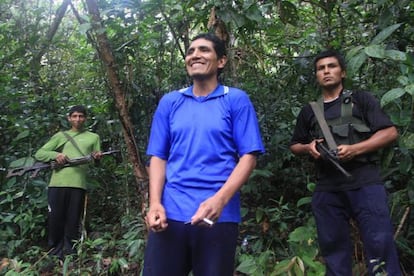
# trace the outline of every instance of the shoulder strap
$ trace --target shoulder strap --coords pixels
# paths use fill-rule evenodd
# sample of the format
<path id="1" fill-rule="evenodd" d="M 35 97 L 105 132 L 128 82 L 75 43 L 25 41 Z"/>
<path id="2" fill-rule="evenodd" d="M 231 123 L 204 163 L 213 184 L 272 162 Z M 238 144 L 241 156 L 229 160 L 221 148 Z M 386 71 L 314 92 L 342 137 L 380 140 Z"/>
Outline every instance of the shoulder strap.
<path id="1" fill-rule="evenodd" d="M 314 102 L 310 102 L 310 105 L 314 113 L 319 125 L 321 129 L 325 140 L 330 150 L 336 151 L 337 149 L 337 145 L 329 128 L 329 127 L 326 122 L 324 115 L 320 106 L 318 103 L 313 101 Z"/>
<path id="2" fill-rule="evenodd" d="M 67 133 L 63 131 L 62 132 L 64 135 L 72 144 L 78 151 L 82 156 L 86 156 L 80 149 L 76 142 L 75 141 L 72 136 L 71 136 Z M 73 136 L 76 136 L 81 133 L 77 133 L 77 134 Z"/>
<path id="3" fill-rule="evenodd" d="M 348 90 L 344 90 L 342 93 L 341 98 L 341 123 L 347 123 L 347 124 L 352 122 L 352 91 Z"/>

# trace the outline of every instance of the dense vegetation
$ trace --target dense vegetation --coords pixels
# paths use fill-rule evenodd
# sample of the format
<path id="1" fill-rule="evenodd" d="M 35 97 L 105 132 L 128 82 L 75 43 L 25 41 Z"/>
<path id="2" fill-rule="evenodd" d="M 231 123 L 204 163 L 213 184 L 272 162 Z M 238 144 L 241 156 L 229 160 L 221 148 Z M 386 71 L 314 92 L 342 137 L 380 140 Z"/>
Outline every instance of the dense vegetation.
<path id="1" fill-rule="evenodd" d="M 414 90 L 414 2 L 407 0 L 394 1 L 266 0 L 209 1 L 147 0 L 64 0 L 60 1 L 2 0 L 0 4 L 0 168 L 0 220 L 0 273 L 8 275 L 40 273 L 46 254 L 46 190 L 50 172 L 42 171 L 35 178 L 27 174 L 6 179 L 7 168 L 33 164 L 32 154 L 56 131 L 68 127 L 65 116 L 68 105 L 85 104 L 92 110 L 87 126 L 101 136 L 104 149 L 120 149 L 120 156 L 106 157 L 91 173 L 86 219 L 87 235 L 78 243 L 79 260 L 65 260 L 63 274 L 102 275 L 136 275 L 141 267 L 146 235 L 142 209 L 145 204 L 147 184 L 142 166 L 151 118 L 158 101 L 164 93 L 190 84 L 183 66 L 183 55 L 190 38 L 198 33 L 213 30 L 227 37 L 230 61 L 221 80 L 226 84 L 240 87 L 248 92 L 256 108 L 267 152 L 262 156 L 252 177 L 243 188 L 243 220 L 237 257 L 237 273 L 248 275 L 278 275 L 290 272 L 294 275 L 323 275 L 324 268 L 318 255 L 315 228 L 309 204 L 314 178 L 310 160 L 294 157 L 287 148 L 297 113 L 303 104 L 316 97 L 319 93 L 312 75 L 312 56 L 320 50 L 331 46 L 344 52 L 348 62 L 347 87 L 366 89 L 375 94 L 400 131 L 399 142 L 382 152 L 381 164 L 390 196 L 390 204 L 402 266 L 407 275 L 414 274 L 414 230 L 412 208 L 414 201 L 414 181 L 412 169 L 414 150 L 413 98 Z M 355 274 L 364 274 L 362 248 L 355 229 Z M 109 50 L 114 61 L 108 64 L 104 50 Z"/>

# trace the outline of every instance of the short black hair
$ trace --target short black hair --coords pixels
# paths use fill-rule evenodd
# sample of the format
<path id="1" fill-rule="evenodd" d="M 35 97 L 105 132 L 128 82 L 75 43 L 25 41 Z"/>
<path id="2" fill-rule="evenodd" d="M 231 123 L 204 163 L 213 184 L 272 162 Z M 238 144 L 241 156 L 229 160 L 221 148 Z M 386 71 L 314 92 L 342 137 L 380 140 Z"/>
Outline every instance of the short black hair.
<path id="1" fill-rule="evenodd" d="M 339 51 L 333 49 L 329 49 L 324 51 L 323 51 L 316 55 L 314 59 L 314 67 L 315 73 L 317 70 L 316 65 L 319 60 L 325 58 L 329 57 L 333 57 L 337 59 L 340 66 L 343 71 L 346 71 L 346 64 L 345 60 L 343 56 Z"/>
<path id="2" fill-rule="evenodd" d="M 87 114 L 87 110 L 85 106 L 81 105 L 75 105 L 70 108 L 68 112 L 68 116 L 70 116 L 75 112 L 83 113 L 86 118 Z"/>
<path id="3" fill-rule="evenodd" d="M 212 42 L 213 43 L 213 47 L 216 53 L 218 58 L 223 58 L 221 57 L 226 56 L 226 51 L 225 42 L 213 33 L 201 33 L 194 37 L 191 41 L 194 41 L 198 39 L 205 39 Z"/>

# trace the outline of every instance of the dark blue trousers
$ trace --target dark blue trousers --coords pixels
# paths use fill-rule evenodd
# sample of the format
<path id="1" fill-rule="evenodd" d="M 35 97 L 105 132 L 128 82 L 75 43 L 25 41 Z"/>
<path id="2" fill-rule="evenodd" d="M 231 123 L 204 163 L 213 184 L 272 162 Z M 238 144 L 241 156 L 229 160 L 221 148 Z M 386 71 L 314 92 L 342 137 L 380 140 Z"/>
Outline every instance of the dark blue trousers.
<path id="1" fill-rule="evenodd" d="M 147 246 L 145 251 L 143 276 L 164 276 L 168 275 L 181 276 L 187 276 L 192 271 L 194 276 L 232 276 L 234 273 L 234 263 L 238 232 L 238 224 L 234 223 L 218 223 L 211 227 L 194 226 L 180 222 L 168 220 L 168 226 L 165 231 L 156 233 L 151 231 L 149 234 Z"/>
<path id="2" fill-rule="evenodd" d="M 349 221 L 352 217 L 357 222 L 363 245 L 369 275 L 385 271 L 388 276 L 397 276 L 402 275 L 401 272 L 396 248 L 393 237 L 393 230 L 388 207 L 386 191 L 383 185 L 371 185 L 362 188 L 348 191 L 336 192 L 314 192 L 312 200 L 312 207 L 317 226 L 318 237 L 321 253 L 326 263 L 326 275 L 333 275 L 352 276 L 352 260 L 353 244 L 350 234 L 350 226 Z"/>

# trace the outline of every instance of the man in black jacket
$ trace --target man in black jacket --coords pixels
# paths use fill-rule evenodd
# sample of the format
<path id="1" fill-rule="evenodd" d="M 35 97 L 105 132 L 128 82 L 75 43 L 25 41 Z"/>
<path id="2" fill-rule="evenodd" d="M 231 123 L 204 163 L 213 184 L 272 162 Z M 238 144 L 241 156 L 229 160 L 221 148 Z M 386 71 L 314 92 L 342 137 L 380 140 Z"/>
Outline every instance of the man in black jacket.
<path id="1" fill-rule="evenodd" d="M 397 253 L 393 238 L 393 229 L 388 208 L 386 192 L 380 174 L 379 168 L 374 157 L 376 151 L 394 142 L 398 136 L 397 130 L 387 115 L 382 111 L 379 102 L 368 92 L 353 92 L 346 100 L 343 84 L 343 80 L 346 75 L 344 59 L 338 52 L 328 50 L 317 55 L 314 62 L 316 78 L 322 92 L 320 103 L 322 111 L 337 144 L 337 156 L 343 167 L 352 174 L 352 179 L 344 177 L 342 173 L 321 157 L 315 145 L 325 140 L 318 122 L 310 105 L 305 105 L 298 116 L 296 125 L 290 145 L 291 151 L 297 155 L 309 155 L 315 159 L 318 171 L 318 180 L 312 199 L 312 209 L 316 220 L 320 249 L 326 263 L 326 275 L 352 275 L 352 242 L 350 236 L 350 230 L 349 219 L 355 219 L 358 225 L 363 243 L 369 275 L 385 271 L 389 275 L 401 275 Z M 344 107 L 347 103 L 351 109 L 349 121 L 344 123 L 342 119 Z M 359 122 L 354 124 L 350 122 Z"/>

